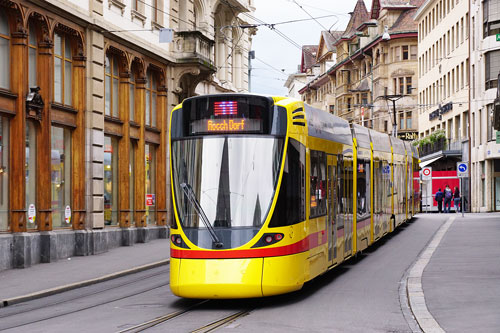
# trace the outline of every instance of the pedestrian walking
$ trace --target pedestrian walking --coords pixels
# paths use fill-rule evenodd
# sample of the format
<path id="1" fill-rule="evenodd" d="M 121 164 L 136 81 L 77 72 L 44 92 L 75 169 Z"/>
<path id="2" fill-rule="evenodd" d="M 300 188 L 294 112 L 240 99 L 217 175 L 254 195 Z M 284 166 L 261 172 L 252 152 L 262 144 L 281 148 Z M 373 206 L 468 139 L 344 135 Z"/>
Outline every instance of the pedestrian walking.
<path id="1" fill-rule="evenodd" d="M 437 203 L 438 208 L 438 212 L 441 213 L 442 213 L 443 194 L 443 192 L 441 190 L 441 188 L 439 188 L 435 195 L 435 199 Z"/>
<path id="2" fill-rule="evenodd" d="M 453 196 L 454 204 L 456 212 L 457 213 L 459 212 L 460 196 L 460 192 L 457 186 L 454 187 L 454 192 Z"/>
<path id="3" fill-rule="evenodd" d="M 446 213 L 450 213 L 451 203 L 453 195 L 451 188 L 447 185 L 446 185 L 444 193 L 444 212 Z"/>

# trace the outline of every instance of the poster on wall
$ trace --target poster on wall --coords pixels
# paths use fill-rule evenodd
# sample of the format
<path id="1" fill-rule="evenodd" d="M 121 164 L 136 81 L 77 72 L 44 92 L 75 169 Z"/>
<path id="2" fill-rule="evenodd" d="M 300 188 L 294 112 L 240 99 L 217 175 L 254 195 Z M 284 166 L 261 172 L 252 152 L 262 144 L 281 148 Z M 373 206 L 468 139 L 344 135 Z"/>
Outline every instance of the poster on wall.
<path id="1" fill-rule="evenodd" d="M 155 194 L 146 194 L 146 206 L 154 206 L 155 204 Z"/>
<path id="2" fill-rule="evenodd" d="M 67 205 L 65 209 L 65 222 L 68 224 L 72 223 L 71 222 L 71 209 L 69 205 Z"/>
<path id="3" fill-rule="evenodd" d="M 36 222 L 36 208 L 34 204 L 30 204 L 28 210 L 28 223 L 33 224 Z"/>

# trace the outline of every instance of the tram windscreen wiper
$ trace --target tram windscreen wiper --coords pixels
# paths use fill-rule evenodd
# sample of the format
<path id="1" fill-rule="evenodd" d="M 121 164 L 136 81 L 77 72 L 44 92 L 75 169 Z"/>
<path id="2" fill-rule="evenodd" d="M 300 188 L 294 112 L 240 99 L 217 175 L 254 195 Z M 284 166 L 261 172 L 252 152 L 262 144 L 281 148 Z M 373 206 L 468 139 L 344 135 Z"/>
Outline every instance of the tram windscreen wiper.
<path id="1" fill-rule="evenodd" d="M 213 227 L 210 223 L 206 215 L 198 201 L 191 186 L 186 183 L 181 183 L 180 186 L 187 198 L 191 203 L 201 219 L 207 228 L 211 236 L 216 248 L 222 248 L 223 244 L 217 236 Z"/>

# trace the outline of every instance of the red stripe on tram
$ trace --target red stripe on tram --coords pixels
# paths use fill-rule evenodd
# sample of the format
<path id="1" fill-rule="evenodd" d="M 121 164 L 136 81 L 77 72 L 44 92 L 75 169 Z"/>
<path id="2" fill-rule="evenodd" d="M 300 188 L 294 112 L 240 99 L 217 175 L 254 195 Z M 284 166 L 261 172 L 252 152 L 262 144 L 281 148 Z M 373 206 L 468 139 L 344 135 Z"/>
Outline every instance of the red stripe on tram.
<path id="1" fill-rule="evenodd" d="M 177 249 L 171 248 L 171 258 L 190 259 L 225 259 L 248 258 L 272 257 L 290 255 L 301 253 L 314 248 L 327 242 L 327 237 L 322 235 L 322 241 L 317 240 L 321 232 L 310 235 L 306 238 L 298 242 L 288 245 L 280 247 L 237 250 L 193 250 Z"/>

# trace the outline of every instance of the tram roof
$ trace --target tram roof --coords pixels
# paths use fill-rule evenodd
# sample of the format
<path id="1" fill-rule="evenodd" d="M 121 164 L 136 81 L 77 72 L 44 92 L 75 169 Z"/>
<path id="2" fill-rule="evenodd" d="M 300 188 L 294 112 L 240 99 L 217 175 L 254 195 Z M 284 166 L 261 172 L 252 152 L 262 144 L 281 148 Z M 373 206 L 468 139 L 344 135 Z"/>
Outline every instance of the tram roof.
<path id="1" fill-rule="evenodd" d="M 354 136 L 356 139 L 358 147 L 370 149 L 370 145 L 371 141 L 370 134 L 368 128 L 362 126 L 358 124 L 353 124 L 353 132 Z"/>
<path id="2" fill-rule="evenodd" d="M 352 145 L 352 134 L 348 121 L 322 110 L 316 109 L 304 103 L 309 135 L 311 136 L 333 141 L 349 145 Z"/>
<path id="3" fill-rule="evenodd" d="M 412 146 L 412 144 L 408 141 L 403 141 L 407 155 L 408 155 L 410 158 L 413 151 Z"/>
<path id="4" fill-rule="evenodd" d="M 369 129 L 371 140 L 373 144 L 374 150 L 375 151 L 391 152 L 391 143 L 388 135 L 384 133 L 381 133 L 371 129 Z"/>
<path id="5" fill-rule="evenodd" d="M 417 158 L 419 157 L 419 153 L 417 147 L 412 144 L 411 146 L 412 146 L 413 155 L 416 159 Z"/>
<path id="6" fill-rule="evenodd" d="M 393 148 L 393 152 L 397 154 L 404 155 L 406 154 L 406 152 L 404 144 L 402 140 L 398 138 L 391 136 L 390 137 L 391 144 Z"/>

